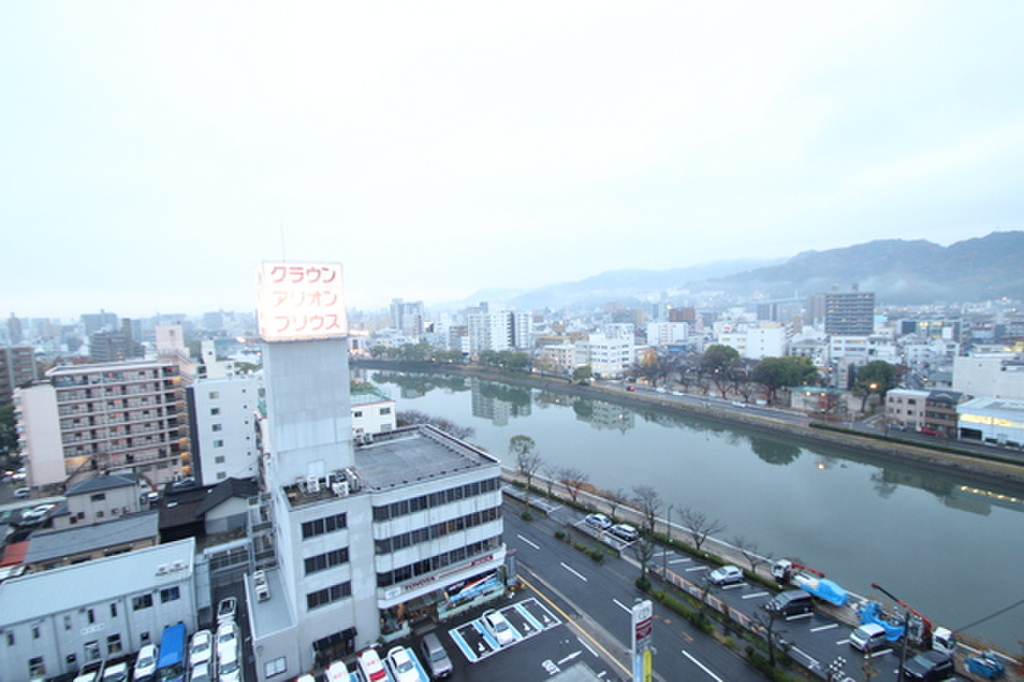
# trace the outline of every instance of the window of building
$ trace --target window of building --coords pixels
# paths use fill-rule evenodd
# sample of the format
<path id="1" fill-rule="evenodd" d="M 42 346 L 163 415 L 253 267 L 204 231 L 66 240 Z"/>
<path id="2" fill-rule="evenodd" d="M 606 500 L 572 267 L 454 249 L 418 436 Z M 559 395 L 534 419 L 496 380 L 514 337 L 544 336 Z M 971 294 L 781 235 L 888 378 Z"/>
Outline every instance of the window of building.
<path id="1" fill-rule="evenodd" d="M 307 610 L 312 610 L 331 603 L 338 601 L 351 595 L 351 583 L 346 581 L 312 593 L 307 594 Z"/>
<path id="2" fill-rule="evenodd" d="M 305 572 L 306 575 L 329 569 L 347 562 L 349 559 L 349 552 L 348 548 L 340 548 L 317 556 L 309 557 L 304 560 Z"/>
<path id="3" fill-rule="evenodd" d="M 210 413 L 213 417 L 220 414 L 220 408 L 218 407 L 215 407 L 211 408 Z"/>
<path id="4" fill-rule="evenodd" d="M 224 445 L 224 441 L 222 440 L 214 440 L 213 443 L 213 447 L 217 447 L 217 448 L 225 446 Z"/>
<path id="5" fill-rule="evenodd" d="M 389 407 L 381 407 L 380 410 L 379 414 L 382 415 L 387 415 L 391 414 L 393 408 Z"/>
<path id="6" fill-rule="evenodd" d="M 133 610 L 136 611 L 152 607 L 153 605 L 153 599 L 152 594 L 145 594 L 132 598 L 132 604 Z"/>
<path id="7" fill-rule="evenodd" d="M 119 634 L 114 634 L 107 637 L 107 645 L 108 655 L 114 655 L 122 653 L 121 635 Z"/>
<path id="8" fill-rule="evenodd" d="M 356 418 L 361 418 L 363 415 L 362 411 L 358 410 L 356 411 L 354 411 L 353 416 Z"/>
<path id="9" fill-rule="evenodd" d="M 223 430 L 222 424 L 218 423 L 212 425 L 212 431 L 217 432 L 219 432 Z"/>
<path id="10" fill-rule="evenodd" d="M 95 614 L 93 609 L 87 609 L 86 614 L 87 621 L 90 625 L 95 623 Z"/>
<path id="11" fill-rule="evenodd" d="M 226 478 L 226 472 L 220 471 L 222 472 L 218 472 L 216 476 L 217 480 L 221 480 Z"/>
<path id="12" fill-rule="evenodd" d="M 302 526 L 302 537 L 305 539 L 343 529 L 347 526 L 346 514 L 342 513 L 303 523 Z"/>
<path id="13" fill-rule="evenodd" d="M 105 500 L 105 493 L 97 493 L 90 496 L 90 502 L 99 502 Z"/>
<path id="14" fill-rule="evenodd" d="M 13 630 L 8 630 L 6 634 L 7 634 L 7 645 L 12 648 L 15 644 L 15 636 Z"/>
<path id="15" fill-rule="evenodd" d="M 265 677 L 269 678 L 285 672 L 286 668 L 286 657 L 281 657 L 270 661 L 265 664 Z"/>
<path id="16" fill-rule="evenodd" d="M 63 619 L 64 621 L 64 630 L 70 630 L 72 626 L 72 619 L 70 615 L 66 614 Z"/>
<path id="17" fill-rule="evenodd" d="M 161 604 L 180 599 L 180 589 L 177 585 L 172 587 L 163 589 L 160 592 Z"/>
<path id="18" fill-rule="evenodd" d="M 40 637 L 40 633 L 39 626 L 37 625 L 33 625 L 32 628 L 32 639 L 37 641 Z"/>
<path id="19" fill-rule="evenodd" d="M 219 392 L 215 391 L 211 391 L 210 393 L 209 391 L 209 399 L 214 400 L 219 399 Z"/>
<path id="20" fill-rule="evenodd" d="M 117 603 L 111 603 L 110 606 L 110 610 L 111 618 L 116 618 L 118 614 Z"/>
<path id="21" fill-rule="evenodd" d="M 216 456 L 215 459 L 215 463 L 220 464 L 224 464 L 225 462 L 225 456 Z"/>
<path id="22" fill-rule="evenodd" d="M 29 662 L 29 674 L 32 679 L 45 677 L 45 665 L 42 657 L 32 657 Z"/>

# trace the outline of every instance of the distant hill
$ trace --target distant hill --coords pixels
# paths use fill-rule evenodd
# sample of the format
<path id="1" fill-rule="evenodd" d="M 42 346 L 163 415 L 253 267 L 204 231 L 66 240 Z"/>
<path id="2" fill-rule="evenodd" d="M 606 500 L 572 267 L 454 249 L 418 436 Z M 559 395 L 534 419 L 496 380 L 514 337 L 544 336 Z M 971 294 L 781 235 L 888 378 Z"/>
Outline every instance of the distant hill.
<path id="1" fill-rule="evenodd" d="M 847 291 L 855 282 L 862 291 L 874 292 L 878 301 L 888 304 L 916 304 L 975 301 L 1003 297 L 1024 298 L 1024 231 L 994 233 L 943 247 L 925 240 L 879 240 L 843 248 L 819 252 L 811 251 L 799 254 L 783 264 L 756 269 L 707 282 L 710 286 L 736 293 L 760 290 L 777 297 L 826 291 L 834 286 Z"/>
<path id="2" fill-rule="evenodd" d="M 503 301 L 519 309 L 590 308 L 614 301 L 633 303 L 673 291 L 719 290 L 738 295 L 760 292 L 776 299 L 829 291 L 834 287 L 847 292 L 854 283 L 863 291 L 875 293 L 880 304 L 917 304 L 977 301 L 1005 297 L 1024 300 L 1024 231 L 997 232 L 944 247 L 926 240 L 879 240 L 838 249 L 803 252 L 785 261 L 729 261 L 661 271 L 632 269 L 608 271 L 579 281 L 554 284 L 527 292 L 505 291 Z M 489 299 L 480 291 L 468 300 L 474 303 Z"/>

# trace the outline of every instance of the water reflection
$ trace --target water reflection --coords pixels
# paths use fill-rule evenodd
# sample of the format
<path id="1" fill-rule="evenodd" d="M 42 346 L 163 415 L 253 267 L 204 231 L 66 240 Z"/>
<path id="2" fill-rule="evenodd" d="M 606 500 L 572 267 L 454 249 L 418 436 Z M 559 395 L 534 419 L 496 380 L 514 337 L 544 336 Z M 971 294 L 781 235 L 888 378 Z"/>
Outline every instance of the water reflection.
<path id="1" fill-rule="evenodd" d="M 749 440 L 751 450 L 763 461 L 772 465 L 783 466 L 791 464 L 797 460 L 801 453 L 801 448 L 793 444 L 758 436 L 751 436 Z"/>

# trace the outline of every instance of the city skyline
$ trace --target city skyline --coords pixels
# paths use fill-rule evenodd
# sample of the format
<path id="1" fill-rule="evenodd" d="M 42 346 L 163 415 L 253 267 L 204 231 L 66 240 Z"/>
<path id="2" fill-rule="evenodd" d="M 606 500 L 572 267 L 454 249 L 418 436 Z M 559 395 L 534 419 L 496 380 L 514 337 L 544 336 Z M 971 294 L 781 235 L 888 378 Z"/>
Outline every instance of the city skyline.
<path id="1" fill-rule="evenodd" d="M 541 5 L 489 8 L 472 5 L 324 6 L 68 4 L 0 7 L 0 112 L 6 123 L 0 134 L 0 214 L 6 238 L 0 261 L 4 314 L 64 317 L 102 308 L 126 317 L 221 309 L 251 310 L 255 266 L 263 260 L 343 261 L 349 306 L 379 310 L 395 297 L 438 303 L 461 300 L 484 288 L 534 288 L 622 268 L 666 269 L 742 258 L 779 258 L 884 238 L 926 239 L 942 244 L 1024 226 L 1018 180 L 1024 170 L 1024 95 L 1014 84 L 1023 64 L 1013 33 L 1024 8 L 1008 1 L 970 7 L 951 3 L 868 4 L 840 8 L 807 3 L 775 7 L 736 3 L 697 8 L 658 3 Z"/>

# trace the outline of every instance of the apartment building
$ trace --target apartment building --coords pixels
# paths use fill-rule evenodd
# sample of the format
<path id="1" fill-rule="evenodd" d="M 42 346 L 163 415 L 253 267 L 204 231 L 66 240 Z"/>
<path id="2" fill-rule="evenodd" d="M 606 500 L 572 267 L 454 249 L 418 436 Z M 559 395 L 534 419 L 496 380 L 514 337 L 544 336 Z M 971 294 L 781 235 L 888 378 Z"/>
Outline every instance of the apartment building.
<path id="1" fill-rule="evenodd" d="M 189 467 L 183 473 L 193 476 L 202 486 L 211 486 L 230 478 L 244 479 L 255 477 L 258 467 L 258 450 L 256 441 L 255 416 L 260 398 L 261 378 L 255 374 L 229 376 L 213 379 L 200 379 L 186 389 L 189 417 L 189 430 L 192 459 Z"/>
<path id="2" fill-rule="evenodd" d="M 5 347 L 0 349 L 0 405 L 6 405 L 12 402 L 15 388 L 22 385 L 29 384 L 37 379 L 37 369 L 34 349 L 30 347 Z"/>
<path id="3" fill-rule="evenodd" d="M 110 471 L 130 471 L 141 475 L 154 485 L 180 477 L 189 460 L 188 420 L 185 405 L 185 378 L 178 363 L 157 359 L 104 364 L 60 366 L 47 371 L 44 382 L 15 390 L 15 401 L 22 448 L 28 459 L 29 486 L 38 487 L 60 484 Z"/>

